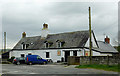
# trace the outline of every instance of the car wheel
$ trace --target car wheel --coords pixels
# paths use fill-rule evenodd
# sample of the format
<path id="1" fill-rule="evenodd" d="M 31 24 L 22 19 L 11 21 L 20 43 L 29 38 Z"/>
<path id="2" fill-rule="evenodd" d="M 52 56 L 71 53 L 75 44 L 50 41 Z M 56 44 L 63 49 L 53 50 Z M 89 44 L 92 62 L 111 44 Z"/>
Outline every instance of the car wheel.
<path id="1" fill-rule="evenodd" d="M 18 65 L 20 65 L 20 62 L 15 63 Z"/>
<path id="2" fill-rule="evenodd" d="M 32 65 L 32 62 L 29 62 L 29 65 Z"/>

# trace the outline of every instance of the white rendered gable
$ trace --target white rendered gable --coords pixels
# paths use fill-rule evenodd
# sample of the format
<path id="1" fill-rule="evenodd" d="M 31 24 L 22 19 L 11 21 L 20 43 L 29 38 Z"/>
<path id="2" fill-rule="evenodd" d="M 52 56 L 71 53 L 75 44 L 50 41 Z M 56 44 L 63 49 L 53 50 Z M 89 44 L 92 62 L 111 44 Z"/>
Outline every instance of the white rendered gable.
<path id="1" fill-rule="evenodd" d="M 93 33 L 91 34 L 92 40 L 91 38 L 92 42 L 92 47 L 97 47 L 97 45 L 95 41 L 95 38 L 93 37 Z M 85 45 L 85 47 L 89 47 L 89 37 L 88 40 Z"/>

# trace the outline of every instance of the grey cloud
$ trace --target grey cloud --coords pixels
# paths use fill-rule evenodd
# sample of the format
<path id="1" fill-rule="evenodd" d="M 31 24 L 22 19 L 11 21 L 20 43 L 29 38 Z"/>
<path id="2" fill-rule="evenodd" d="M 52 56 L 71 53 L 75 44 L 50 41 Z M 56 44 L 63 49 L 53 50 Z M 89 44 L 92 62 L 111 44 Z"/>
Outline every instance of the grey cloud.
<path id="1" fill-rule="evenodd" d="M 117 27 L 117 7 L 116 3 L 91 3 L 85 2 L 87 3 L 77 2 L 79 3 L 75 2 L 51 2 L 49 3 L 42 4 L 38 3 L 7 3 L 7 5 L 4 4 L 2 8 L 3 8 L 2 20 L 3 26 L 3 30 L 7 32 L 8 41 L 8 45 L 9 47 L 13 47 L 12 43 L 13 44 L 15 44 L 21 37 L 21 33 L 25 31 L 26 33 L 27 31 L 27 36 L 34 36 L 39 35 L 41 34 L 42 24 L 44 23 L 48 23 L 50 32 L 51 33 L 67 32 L 83 30 L 88 30 L 88 24 L 89 26 L 88 19 L 88 7 L 91 6 L 92 12 L 92 27 L 97 37 L 102 40 L 103 38 L 102 39 L 103 29 L 105 33 L 110 35 L 111 36 L 113 35 L 109 34 L 110 30 L 112 34 L 114 33 L 115 35 L 116 31 L 111 30 L 115 27 Z M 109 26 L 113 26 L 111 28 L 107 29 Z M 98 35 L 101 33 L 101 36 Z"/>

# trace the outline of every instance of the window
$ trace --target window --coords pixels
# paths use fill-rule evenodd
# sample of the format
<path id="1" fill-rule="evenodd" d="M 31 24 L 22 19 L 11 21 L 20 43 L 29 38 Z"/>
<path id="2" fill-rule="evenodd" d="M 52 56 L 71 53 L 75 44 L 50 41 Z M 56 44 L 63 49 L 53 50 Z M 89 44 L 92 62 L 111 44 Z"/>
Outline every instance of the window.
<path id="1" fill-rule="evenodd" d="M 32 53 L 28 53 L 28 55 L 32 55 Z"/>
<path id="2" fill-rule="evenodd" d="M 25 45 L 24 43 L 22 49 L 25 49 Z"/>
<path id="3" fill-rule="evenodd" d="M 41 57 L 39 56 L 37 56 L 37 59 L 41 59 Z"/>
<path id="4" fill-rule="evenodd" d="M 46 40 L 44 43 L 45 44 L 45 48 L 49 48 L 49 44 Z"/>
<path id="5" fill-rule="evenodd" d="M 25 57 L 25 55 L 23 54 L 21 54 L 21 57 Z"/>
<path id="6" fill-rule="evenodd" d="M 49 52 L 46 52 L 46 58 L 49 58 Z"/>
<path id="7" fill-rule="evenodd" d="M 29 46 L 29 44 L 26 44 L 26 50 Z"/>
<path id="8" fill-rule="evenodd" d="M 73 51 L 73 56 L 77 56 L 77 51 Z"/>
<path id="9" fill-rule="evenodd" d="M 60 48 L 58 47 L 63 47 L 65 42 L 66 41 L 60 40 L 55 41 L 57 42 L 57 47 Z"/>
<path id="10" fill-rule="evenodd" d="M 52 46 L 53 42 L 49 41 L 46 41 L 44 42 L 45 48 L 50 48 Z"/>
<path id="11" fill-rule="evenodd" d="M 58 47 L 61 47 L 61 42 L 58 42 Z"/>
<path id="12" fill-rule="evenodd" d="M 46 43 L 46 48 L 48 48 L 49 47 L 49 43 Z"/>
<path id="13" fill-rule="evenodd" d="M 58 39 L 56 42 L 57 42 L 57 46 L 58 48 L 61 47 L 61 43 Z"/>
<path id="14" fill-rule="evenodd" d="M 22 49 L 27 49 L 29 46 L 29 44 L 22 43 Z"/>
<path id="15" fill-rule="evenodd" d="M 63 47 L 65 43 L 64 41 L 62 42 L 61 43 L 61 47 Z"/>
<path id="16" fill-rule="evenodd" d="M 22 60 L 26 60 L 25 59 L 24 57 L 22 57 L 18 59 Z"/>

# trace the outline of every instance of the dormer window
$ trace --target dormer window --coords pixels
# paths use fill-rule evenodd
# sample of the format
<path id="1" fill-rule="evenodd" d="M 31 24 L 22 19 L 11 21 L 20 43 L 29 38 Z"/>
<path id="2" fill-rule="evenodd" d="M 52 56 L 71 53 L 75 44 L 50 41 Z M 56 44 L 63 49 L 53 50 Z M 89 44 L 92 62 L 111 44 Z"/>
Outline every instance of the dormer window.
<path id="1" fill-rule="evenodd" d="M 57 46 L 58 44 L 58 47 L 61 47 L 61 42 L 58 42 Z"/>
<path id="2" fill-rule="evenodd" d="M 25 44 L 22 44 L 22 49 L 25 49 Z"/>
<path id="3" fill-rule="evenodd" d="M 24 42 L 20 43 L 22 44 L 22 49 L 27 49 L 29 46 L 29 44 L 25 44 Z"/>
<path id="4" fill-rule="evenodd" d="M 45 44 L 45 48 L 49 48 L 49 43 L 47 41 Z"/>
<path id="5" fill-rule="evenodd" d="M 61 47 L 63 47 L 65 43 L 64 41 L 62 42 L 61 43 Z"/>
<path id="6" fill-rule="evenodd" d="M 57 48 L 63 47 L 63 46 L 65 42 L 62 40 L 58 40 L 56 41 L 57 43 Z"/>
<path id="7" fill-rule="evenodd" d="M 52 46 L 53 42 L 47 41 L 45 41 L 44 44 L 45 44 L 45 48 L 48 48 Z"/>
<path id="8" fill-rule="evenodd" d="M 26 50 L 29 46 L 29 44 L 26 44 Z"/>

